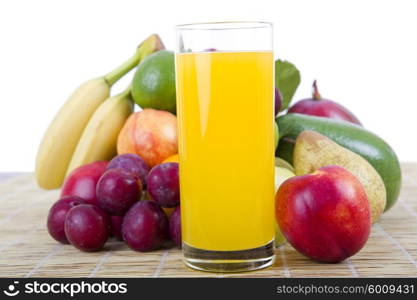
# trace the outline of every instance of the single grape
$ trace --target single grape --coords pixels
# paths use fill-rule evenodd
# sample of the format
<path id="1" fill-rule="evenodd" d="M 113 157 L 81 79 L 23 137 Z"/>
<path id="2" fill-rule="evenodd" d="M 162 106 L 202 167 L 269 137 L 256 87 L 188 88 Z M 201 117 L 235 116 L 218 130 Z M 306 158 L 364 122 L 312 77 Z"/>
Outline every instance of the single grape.
<path id="1" fill-rule="evenodd" d="M 107 167 L 107 170 L 115 168 L 122 169 L 133 174 L 138 177 L 141 181 L 143 185 L 146 183 L 146 177 L 149 172 L 149 167 L 146 163 L 141 157 L 137 155 L 132 153 L 122 154 L 117 156 L 110 161 Z"/>
<path id="2" fill-rule="evenodd" d="M 122 230 L 123 239 L 130 248 L 137 251 L 141 251 L 141 252 L 154 250 L 160 248 L 168 238 L 169 232 L 168 220 L 165 214 L 157 204 L 151 201 L 144 200 L 134 204 L 126 214 L 123 221 Z"/>
<path id="3" fill-rule="evenodd" d="M 277 116 L 277 115 L 281 109 L 282 103 L 282 96 L 278 88 L 275 87 L 275 103 L 274 107 L 275 111 L 275 116 Z"/>
<path id="4" fill-rule="evenodd" d="M 111 169 L 106 171 L 100 179 L 97 185 L 97 202 L 98 206 L 111 215 L 122 215 L 136 202 L 140 199 L 142 192 L 142 186 L 140 181 L 137 177 L 130 173 L 121 169 Z"/>
<path id="5" fill-rule="evenodd" d="M 108 239 L 110 232 L 110 218 L 105 212 L 98 207 L 90 204 L 82 204 L 74 207 L 68 212 L 65 222 L 65 233 L 70 243 L 77 248 L 83 251 L 96 251 L 101 249 Z"/>
<path id="6" fill-rule="evenodd" d="M 170 237 L 175 243 L 178 247 L 181 247 L 181 240 L 182 242 L 181 235 L 181 219 L 180 206 L 178 206 L 171 215 L 169 221 L 169 229 Z"/>
<path id="7" fill-rule="evenodd" d="M 64 244 L 68 244 L 69 242 L 66 236 L 64 227 L 65 223 L 65 219 L 69 210 L 77 205 L 88 203 L 80 197 L 76 196 L 64 196 L 52 205 L 49 211 L 47 219 L 47 227 L 48 231 L 52 238 L 59 242 Z"/>
<path id="8" fill-rule="evenodd" d="M 178 167 L 178 163 L 171 162 L 169 163 L 164 163 L 156 166 L 152 168 L 148 175 L 147 180 L 147 190 L 150 196 L 155 202 L 164 207 L 173 207 L 177 206 L 180 202 L 179 180 Z"/>

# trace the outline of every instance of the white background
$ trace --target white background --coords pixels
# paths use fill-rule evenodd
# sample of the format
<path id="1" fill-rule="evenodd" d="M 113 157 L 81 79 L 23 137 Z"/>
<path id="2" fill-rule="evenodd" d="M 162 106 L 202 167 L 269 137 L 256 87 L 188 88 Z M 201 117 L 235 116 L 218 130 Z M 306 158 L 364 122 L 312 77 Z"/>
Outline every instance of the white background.
<path id="1" fill-rule="evenodd" d="M 72 90 L 85 80 L 103 75 L 118 65 L 133 53 L 137 44 L 151 33 L 159 33 L 168 48 L 173 49 L 175 38 L 173 26 L 180 23 L 233 20 L 261 20 L 274 22 L 275 28 L 275 56 L 292 61 L 302 72 L 302 82 L 296 94 L 295 100 L 309 96 L 313 79 L 317 78 L 322 96 L 338 101 L 354 112 L 367 128 L 377 133 L 391 144 L 398 154 L 401 161 L 417 161 L 416 71 L 417 67 L 417 8 L 416 1 L 288 1 L 279 1 L 173 0 L 169 1 L 147 0 L 123 1 L 15 1 L 0 1 L 0 134 L 1 139 L 0 158 L 0 171 L 33 171 L 37 147 L 46 127 Z M 128 83 L 128 77 L 115 86 L 114 92 L 121 91 Z"/>

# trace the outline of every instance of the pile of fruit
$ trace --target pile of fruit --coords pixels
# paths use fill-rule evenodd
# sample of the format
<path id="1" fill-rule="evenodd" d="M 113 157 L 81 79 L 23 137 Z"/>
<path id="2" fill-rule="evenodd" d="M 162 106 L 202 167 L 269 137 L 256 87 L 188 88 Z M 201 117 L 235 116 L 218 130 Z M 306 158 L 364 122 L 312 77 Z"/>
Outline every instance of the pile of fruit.
<path id="1" fill-rule="evenodd" d="M 62 243 L 70 243 L 79 249 L 85 251 L 96 251 L 102 248 L 110 236 L 123 241 L 131 248 L 138 251 L 150 251 L 169 244 L 167 239 L 171 238 L 177 245 L 181 245 L 181 231 L 180 224 L 178 163 L 174 162 L 163 163 L 149 169 L 148 164 L 139 156 L 135 154 L 121 154 L 112 159 L 109 163 L 102 161 L 94 162 L 80 167 L 71 172 L 63 185 L 60 199 L 51 207 L 48 217 L 47 226 L 49 232 L 54 239 Z M 145 187 L 151 200 L 147 198 L 143 191 Z"/>
<path id="2" fill-rule="evenodd" d="M 50 125 L 39 148 L 36 165 L 36 176 L 39 186 L 45 189 L 54 189 L 62 186 L 61 197 L 50 209 L 47 224 L 50 235 L 60 243 L 70 243 L 82 251 L 96 251 L 102 248 L 111 236 L 123 241 L 133 250 L 148 251 L 175 244 L 181 247 L 180 198 L 178 168 L 178 145 L 175 88 L 174 53 L 166 50 L 158 35 L 152 35 L 139 46 L 135 55 L 113 71 L 102 77 L 85 82 L 69 98 Z M 313 85 L 313 97 L 299 101 L 291 106 L 291 101 L 301 79 L 300 73 L 294 65 L 278 59 L 275 64 L 276 166 L 275 174 L 276 196 L 276 246 L 287 241 L 302 254 L 319 261 L 338 262 L 358 252 L 367 241 L 372 225 L 398 198 L 401 182 L 401 172 L 397 156 L 388 144 L 375 134 L 363 128 L 360 122 L 348 109 L 333 101 L 321 98 L 315 81 Z M 136 67 L 136 71 L 131 85 L 122 93 L 110 97 L 110 87 L 126 73 Z M 134 113 L 134 103 L 143 109 Z"/>

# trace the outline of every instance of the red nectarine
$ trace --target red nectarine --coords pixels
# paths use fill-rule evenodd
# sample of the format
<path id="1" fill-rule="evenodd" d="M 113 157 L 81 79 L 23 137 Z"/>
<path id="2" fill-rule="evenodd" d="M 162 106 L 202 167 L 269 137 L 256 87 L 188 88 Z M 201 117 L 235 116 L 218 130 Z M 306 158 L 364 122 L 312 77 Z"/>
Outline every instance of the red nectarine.
<path id="1" fill-rule="evenodd" d="M 61 192 L 61 197 L 66 196 L 77 196 L 82 198 L 88 203 L 96 205 L 97 200 L 96 193 L 96 186 L 101 176 L 105 172 L 108 162 L 106 161 L 99 161 L 91 163 L 79 167 L 75 169 L 69 174 L 64 183 Z"/>
<path id="2" fill-rule="evenodd" d="M 364 188 L 356 177 L 344 168 L 333 165 L 320 168 L 314 173 L 290 178 L 281 185 L 276 195 L 276 218 L 284 235 L 293 247 L 306 256 L 319 261 L 328 262 L 339 262 L 357 253 L 365 244 L 369 236 L 371 225 L 371 217 L 369 203 Z"/>

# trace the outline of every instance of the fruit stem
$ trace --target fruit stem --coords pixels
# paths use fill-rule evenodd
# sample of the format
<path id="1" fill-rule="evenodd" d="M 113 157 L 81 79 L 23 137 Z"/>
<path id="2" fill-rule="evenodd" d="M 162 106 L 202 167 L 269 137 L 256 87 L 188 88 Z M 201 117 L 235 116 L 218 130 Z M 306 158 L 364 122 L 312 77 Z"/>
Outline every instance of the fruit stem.
<path id="1" fill-rule="evenodd" d="M 123 76 L 137 65 L 140 61 L 142 57 L 142 54 L 139 47 L 135 54 L 122 64 L 118 67 L 104 76 L 104 78 L 110 87 L 116 82 Z"/>
<path id="2" fill-rule="evenodd" d="M 104 78 L 110 87 L 128 72 L 139 64 L 141 60 L 151 53 L 164 49 L 164 45 L 158 35 L 154 34 L 150 36 L 139 45 L 135 54 L 118 67 L 104 76 Z"/>
<path id="3" fill-rule="evenodd" d="M 131 97 L 130 92 L 131 94 L 132 84 L 129 84 L 129 85 L 125 90 L 120 93 L 120 96 L 122 96 L 122 98 L 125 98 L 129 96 L 129 98 Z"/>
<path id="4" fill-rule="evenodd" d="M 312 93 L 314 101 L 315 100 L 320 100 L 321 98 L 321 96 L 318 90 L 317 83 L 316 79 L 315 81 L 314 79 L 313 86 L 313 93 Z"/>

